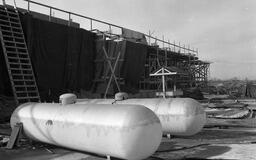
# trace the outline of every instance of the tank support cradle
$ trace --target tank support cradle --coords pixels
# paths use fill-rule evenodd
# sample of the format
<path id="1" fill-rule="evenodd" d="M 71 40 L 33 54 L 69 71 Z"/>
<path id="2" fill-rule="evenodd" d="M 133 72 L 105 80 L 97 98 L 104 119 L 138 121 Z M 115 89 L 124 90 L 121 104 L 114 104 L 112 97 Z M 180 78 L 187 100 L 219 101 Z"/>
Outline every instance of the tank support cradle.
<path id="1" fill-rule="evenodd" d="M 16 145 L 17 146 L 19 146 L 19 140 L 21 136 L 22 128 L 23 124 L 22 126 L 22 123 L 16 123 L 13 128 L 11 134 L 10 138 L 6 147 L 8 149 L 14 149 L 12 148 Z"/>

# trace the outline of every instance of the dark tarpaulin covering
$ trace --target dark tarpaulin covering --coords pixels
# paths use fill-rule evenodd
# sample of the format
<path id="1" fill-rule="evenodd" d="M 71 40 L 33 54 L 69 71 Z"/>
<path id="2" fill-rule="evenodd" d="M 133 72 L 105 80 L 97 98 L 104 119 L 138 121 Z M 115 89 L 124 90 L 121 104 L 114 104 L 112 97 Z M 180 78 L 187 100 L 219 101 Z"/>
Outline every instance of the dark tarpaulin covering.
<path id="1" fill-rule="evenodd" d="M 42 101 L 46 100 L 49 101 L 57 101 L 60 94 L 67 92 L 75 92 L 81 89 L 90 90 L 94 74 L 93 55 L 95 47 L 95 35 L 88 31 L 82 29 L 70 27 L 37 19 L 27 14 L 23 16 L 21 13 L 21 19 L 27 42 L 28 49 L 31 57 Z"/>
<path id="2" fill-rule="evenodd" d="M 2 44 L 0 47 L 0 95 L 11 96 L 12 96 L 12 91 L 10 81 L 8 75 L 7 67 L 6 66 L 5 59 L 2 48 Z M 0 42 L 1 44 L 1 39 Z"/>
<path id="3" fill-rule="evenodd" d="M 103 54 L 96 54 L 95 41 L 96 35 L 83 29 L 79 29 L 66 26 L 37 19 L 28 14 L 20 14 L 23 28 L 27 41 L 28 48 L 31 58 L 40 94 L 42 101 L 57 101 L 60 94 L 67 92 L 79 92 L 80 88 L 88 91 L 92 88 L 92 84 L 94 77 L 100 77 L 101 74 L 111 73 L 106 63 L 102 68 L 95 67 L 94 59 L 95 59 L 94 55 L 103 56 Z M 125 85 L 121 86 L 121 90 L 131 93 L 137 92 L 139 88 L 139 81 L 144 71 L 144 67 L 146 59 L 147 50 L 147 46 L 143 44 L 128 41 L 118 42 L 123 45 L 109 44 L 108 51 L 112 54 L 111 57 L 117 55 L 117 51 L 121 50 L 121 57 L 122 61 L 119 62 L 115 74 L 125 79 Z M 4 81 L 2 77 L 3 68 L 1 67 L 0 72 L 1 76 L 0 81 L 0 90 L 4 90 L 2 86 L 6 86 L 1 81 L 9 82 L 8 76 L 6 76 Z M 1 61 L 0 65 L 5 64 Z M 116 88 L 112 86 L 114 89 L 116 92 Z M 11 90 L 10 86 L 7 90 Z M 114 60 L 112 64 L 114 66 Z"/>
<path id="4" fill-rule="evenodd" d="M 139 87 L 139 83 L 140 79 L 143 74 L 145 67 L 146 58 L 147 52 L 147 47 L 149 46 L 140 43 L 136 43 L 128 41 L 126 41 L 126 46 L 124 58 L 124 62 L 122 67 L 122 71 L 121 74 L 125 81 L 125 86 L 123 86 L 122 90 L 127 92 L 130 93 L 135 93 L 138 91 Z"/>
<path id="5" fill-rule="evenodd" d="M 134 42 L 141 42 L 139 43 L 147 44 L 147 41 L 145 35 L 142 33 L 128 29 L 124 28 L 122 28 L 122 36 L 128 40 Z"/>

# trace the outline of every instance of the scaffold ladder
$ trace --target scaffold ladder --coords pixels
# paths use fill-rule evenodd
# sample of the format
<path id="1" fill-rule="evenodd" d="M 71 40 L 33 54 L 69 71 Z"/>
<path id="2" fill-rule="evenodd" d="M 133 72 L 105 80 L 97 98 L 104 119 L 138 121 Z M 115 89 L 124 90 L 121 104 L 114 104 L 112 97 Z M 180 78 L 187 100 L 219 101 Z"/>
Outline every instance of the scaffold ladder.
<path id="1" fill-rule="evenodd" d="M 12 86 L 13 94 L 17 104 L 28 102 L 39 102 L 40 98 L 32 66 L 25 39 L 19 15 L 17 10 L 13 6 L 5 5 L 0 7 L 0 38 L 7 68 L 10 81 Z"/>

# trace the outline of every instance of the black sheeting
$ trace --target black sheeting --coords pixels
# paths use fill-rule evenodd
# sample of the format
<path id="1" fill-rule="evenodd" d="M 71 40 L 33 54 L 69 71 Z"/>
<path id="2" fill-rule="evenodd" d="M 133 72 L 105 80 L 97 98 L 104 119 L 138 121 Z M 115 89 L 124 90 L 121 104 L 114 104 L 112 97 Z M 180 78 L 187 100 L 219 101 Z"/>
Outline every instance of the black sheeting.
<path id="1" fill-rule="evenodd" d="M 6 69 L 5 59 L 2 48 L 2 44 L 0 47 L 0 95 L 11 96 L 12 96 L 12 92 L 11 85 L 8 74 L 7 67 Z M 1 45 L 1 41 L 0 39 L 0 43 Z"/>
<path id="2" fill-rule="evenodd" d="M 79 92 L 80 89 L 89 90 L 91 89 L 94 73 L 94 65 L 93 65 L 95 45 L 95 34 L 85 30 L 77 28 L 74 28 L 58 24 L 33 18 L 32 16 L 27 14 L 25 15 L 20 14 L 25 35 L 26 36 L 28 49 L 32 60 L 42 101 L 57 101 L 60 94 L 67 92 Z"/>
<path id="3" fill-rule="evenodd" d="M 149 46 L 140 43 L 136 43 L 128 41 L 126 41 L 126 46 L 124 58 L 124 63 L 123 63 L 121 75 L 125 80 L 125 86 L 122 87 L 122 90 L 129 93 L 134 93 L 138 92 L 139 88 L 139 83 L 140 79 L 143 74 L 145 67 L 146 58 L 147 52 L 147 47 Z"/>
<path id="4" fill-rule="evenodd" d="M 93 80 L 95 77 L 100 79 L 102 75 L 110 75 L 110 71 L 108 65 L 106 63 L 100 67 L 94 64 L 95 55 L 101 57 L 105 55 L 96 51 L 95 41 L 96 35 L 88 31 L 82 29 L 74 28 L 37 19 L 28 14 L 20 14 L 23 28 L 26 38 L 27 44 L 35 74 L 42 102 L 43 101 L 57 101 L 60 94 L 67 92 L 79 92 L 81 89 L 89 91 L 93 88 Z M 131 93 L 136 93 L 139 89 L 139 81 L 144 71 L 144 67 L 146 59 L 147 50 L 147 46 L 143 44 L 127 41 L 120 42 L 117 45 L 117 42 L 109 41 L 106 47 L 110 57 L 115 57 L 119 51 L 121 51 L 121 55 L 120 59 L 124 59 L 124 61 L 120 61 L 115 72 L 116 75 L 120 75 L 120 77 L 124 78 L 125 84 L 121 86 L 121 90 Z M 6 68 L 2 68 L 6 65 L 0 60 L 1 69 L 0 70 L 0 94 L 3 90 L 7 90 L 11 92 L 10 83 L 8 87 L 6 87 L 5 83 L 9 83 Z M 112 85 L 113 94 L 117 91 L 115 85 Z M 95 93 L 103 93 L 96 89 Z M 114 60 L 111 64 L 114 65 Z"/>

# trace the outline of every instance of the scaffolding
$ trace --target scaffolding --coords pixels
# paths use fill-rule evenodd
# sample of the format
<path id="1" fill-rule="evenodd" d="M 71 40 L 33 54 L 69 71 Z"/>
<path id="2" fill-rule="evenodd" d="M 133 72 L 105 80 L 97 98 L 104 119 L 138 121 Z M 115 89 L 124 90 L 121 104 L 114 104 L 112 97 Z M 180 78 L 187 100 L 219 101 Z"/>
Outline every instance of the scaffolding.
<path id="1" fill-rule="evenodd" d="M 161 39 L 152 36 L 152 32 L 148 34 L 144 34 L 148 48 L 146 58 L 145 69 L 143 75 L 141 76 L 138 88 L 141 90 L 161 90 L 161 77 L 150 77 L 150 74 L 162 67 L 167 67 L 172 68 L 174 72 L 178 72 L 179 74 L 170 77 L 166 77 L 166 84 L 167 88 L 173 88 L 174 86 L 182 89 L 192 87 L 203 87 L 207 85 L 210 63 L 205 61 L 199 60 L 198 55 L 198 49 L 191 48 L 189 45 L 181 45 L 180 43 L 167 41 L 164 39 L 164 35 Z M 48 22 L 58 18 L 53 16 L 53 12 L 57 11 L 67 15 L 66 25 L 70 26 L 74 26 L 76 18 L 80 18 L 84 21 L 88 22 L 86 27 L 83 28 L 92 32 L 96 33 L 98 38 L 97 41 L 102 41 L 102 55 L 95 60 L 95 65 L 105 68 L 103 75 L 96 75 L 94 79 L 95 92 L 103 93 L 105 98 L 110 91 L 111 85 L 115 86 L 119 92 L 121 91 L 120 86 L 124 84 L 123 79 L 120 75 L 120 68 L 118 64 L 125 60 L 123 58 L 118 51 L 114 54 L 110 50 L 106 48 L 106 42 L 112 42 L 117 41 L 118 45 L 121 45 L 122 40 L 128 40 L 122 35 L 122 31 L 126 28 L 106 22 L 82 15 L 64 10 L 29 0 L 21 0 L 27 2 L 27 7 L 26 11 L 32 13 L 31 4 L 43 7 L 49 10 L 47 17 Z M 98 85 L 104 86 L 103 91 L 99 91 L 99 88 L 95 87 Z M 104 26 L 103 30 L 98 28 L 99 24 Z M 136 43 L 140 43 L 140 41 L 135 40 Z"/>

